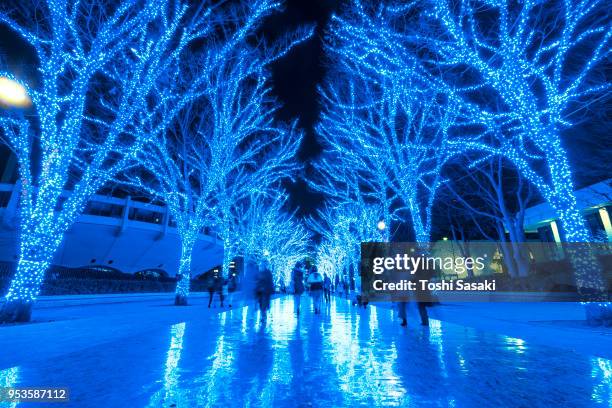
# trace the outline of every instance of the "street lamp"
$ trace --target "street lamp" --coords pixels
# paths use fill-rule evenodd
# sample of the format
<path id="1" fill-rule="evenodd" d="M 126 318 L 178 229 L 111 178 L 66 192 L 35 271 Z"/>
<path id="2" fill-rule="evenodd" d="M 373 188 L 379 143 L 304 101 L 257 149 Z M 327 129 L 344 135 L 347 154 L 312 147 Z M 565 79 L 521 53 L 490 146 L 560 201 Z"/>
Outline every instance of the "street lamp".
<path id="1" fill-rule="evenodd" d="M 0 104 L 11 107 L 27 107 L 31 105 L 31 100 L 25 87 L 19 83 L 7 77 L 0 77 Z"/>
<path id="2" fill-rule="evenodd" d="M 384 220 L 380 220 L 377 224 L 377 228 L 382 231 L 386 228 L 386 224 L 385 224 Z"/>

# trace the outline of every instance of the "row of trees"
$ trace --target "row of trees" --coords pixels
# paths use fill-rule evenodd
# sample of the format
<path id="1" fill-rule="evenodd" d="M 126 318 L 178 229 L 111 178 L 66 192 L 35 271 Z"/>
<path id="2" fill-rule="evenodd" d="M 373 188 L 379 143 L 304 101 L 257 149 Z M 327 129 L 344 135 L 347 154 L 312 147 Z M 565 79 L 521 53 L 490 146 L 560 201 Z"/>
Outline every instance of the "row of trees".
<path id="1" fill-rule="evenodd" d="M 232 257 L 250 247 L 236 237 L 247 216 L 258 211 L 294 224 L 277 204 L 272 215 L 268 203 L 279 201 L 279 180 L 292 175 L 298 166 L 293 158 L 302 136 L 294 124 L 278 124 L 274 119 L 276 103 L 270 94 L 268 65 L 311 36 L 312 28 L 302 28 L 270 44 L 257 35 L 265 17 L 281 8 L 279 1 L 263 0 L 239 3 L 213 2 L 192 6 L 179 0 L 49 0 L 32 4 L 16 1 L 2 9 L 0 21 L 19 34 L 34 49 L 39 66 L 35 77 L 28 80 L 13 78 L 10 72 L 0 72 L 26 87 L 34 105 L 29 112 L 5 110 L 0 120 L 2 139 L 17 156 L 19 174 L 19 252 L 17 269 L 0 316 L 1 321 L 29 320 L 33 301 L 40 292 L 42 281 L 64 236 L 94 194 L 114 182 L 143 190 L 166 203 L 177 225 L 182 245 L 176 304 L 185 304 L 189 291 L 191 252 L 202 228 L 213 225 L 223 239 L 225 271 Z M 265 229 L 272 234 L 289 234 L 292 230 Z"/>
<path id="2" fill-rule="evenodd" d="M 213 226 L 224 242 L 224 271 L 236 254 L 270 261 L 278 276 L 287 282 L 292 265 L 307 254 L 308 232 L 285 207 L 280 181 L 294 176 L 299 166 L 293 159 L 303 136 L 294 124 L 275 121 L 276 101 L 271 97 L 268 65 L 311 36 L 313 28 L 302 28 L 271 43 L 257 35 L 264 18 L 281 6 L 277 1 L 213 2 L 191 7 L 179 0 L 48 0 L 32 6 L 17 2 L 0 14 L 0 21 L 18 33 L 34 49 L 40 67 L 28 90 L 34 106 L 30 112 L 8 111 L 0 118 L 3 141 L 13 149 L 19 164 L 19 260 L 0 320 L 27 320 L 45 273 L 64 236 L 93 194 L 113 183 L 137 189 L 166 204 L 177 225 L 182 244 L 176 304 L 185 304 L 189 291 L 191 255 L 200 230 Z M 328 196 L 327 205 L 307 224 L 323 238 L 316 255 L 321 269 L 356 272 L 360 242 L 391 240 L 390 225 L 399 220 L 411 226 L 411 238 L 420 243 L 430 242 L 434 225 L 433 212 L 443 193 L 456 240 L 465 238 L 458 215 L 490 219 L 494 229 L 481 232 L 515 243 L 523 241 L 523 212 L 533 197 L 541 197 L 554 208 L 568 242 L 589 242 L 593 239 L 577 206 L 572 173 L 562 136 L 584 109 L 604 96 L 609 86 L 602 69 L 610 53 L 611 31 L 603 0 L 500 1 L 458 0 L 371 3 L 359 0 L 349 0 L 343 13 L 331 18 L 325 47 L 330 69 L 320 91 L 322 111 L 316 131 L 326 149 L 308 185 Z M 602 288 L 603 282 L 592 261 L 577 269 L 577 283 L 580 288 Z M 511 275 L 525 274 L 525 256 L 516 250 Z M 488 194 L 470 198 L 464 180 L 487 187 Z"/>
<path id="3" fill-rule="evenodd" d="M 320 91 L 323 109 L 317 130 L 325 148 L 324 157 L 315 167 L 314 188 L 328 195 L 331 209 L 319 214 L 326 225 L 319 263 L 326 266 L 335 258 L 338 271 L 359 260 L 351 255 L 353 233 L 346 235 L 338 213 L 359 212 L 373 232 L 378 222 L 397 218 L 411 226 L 415 242 L 429 242 L 432 234 L 432 210 L 441 197 L 445 203 L 450 222 L 459 214 L 491 220 L 494 232 L 481 230 L 482 236 L 517 244 L 524 240 L 523 223 L 524 209 L 534 199 L 540 197 L 553 207 L 567 242 L 590 242 L 594 240 L 577 205 L 572 169 L 561 137 L 586 108 L 602 98 L 610 86 L 602 72 L 610 52 L 611 31 L 605 3 L 599 0 L 555 1 L 498 1 L 462 0 L 386 2 L 373 6 L 368 2 L 352 0 L 342 14 L 332 17 L 325 45 L 331 69 Z M 591 261 L 575 266 L 577 286 L 584 290 L 605 288 L 593 256 Z M 516 244 L 509 272 L 522 277 L 526 272 L 526 257 Z M 488 193 L 470 198 L 468 183 Z M 595 303 L 595 308 L 606 314 L 607 303 Z M 365 215 L 374 208 L 378 215 L 370 219 Z M 462 239 L 460 229 L 453 229 L 455 239 Z M 340 249 L 343 257 L 333 253 Z"/>

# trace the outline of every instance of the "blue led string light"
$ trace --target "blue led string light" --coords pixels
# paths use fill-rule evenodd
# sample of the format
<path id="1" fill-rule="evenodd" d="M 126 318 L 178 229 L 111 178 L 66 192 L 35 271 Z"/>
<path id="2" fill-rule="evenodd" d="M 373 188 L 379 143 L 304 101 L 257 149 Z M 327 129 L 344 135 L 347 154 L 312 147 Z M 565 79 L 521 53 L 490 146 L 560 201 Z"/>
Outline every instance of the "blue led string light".
<path id="1" fill-rule="evenodd" d="M 40 86 L 35 89 L 27 88 L 33 103 L 33 115 L 26 118 L 5 110 L 0 120 L 3 139 L 17 155 L 21 193 L 19 204 L 19 255 L 16 274 L 10 285 L 0 320 L 28 320 L 32 302 L 39 293 L 44 276 L 66 232 L 82 212 L 90 197 L 125 170 L 135 165 L 138 154 L 165 129 L 186 104 L 201 94 L 206 76 L 195 77 L 181 89 L 174 88 L 177 71 L 191 42 L 202 38 L 207 45 L 200 60 L 200 66 L 216 66 L 256 31 L 265 16 L 280 8 L 280 2 L 258 0 L 241 7 L 222 10 L 215 6 L 188 7 L 185 2 L 166 0 L 126 0 L 111 5 L 99 0 L 96 8 L 78 1 L 47 0 L 32 8 L 16 7 L 7 14 L 0 13 L 0 21 L 22 36 L 35 49 L 39 62 Z M 310 37 L 313 28 L 301 28 L 272 46 L 265 54 L 266 64 L 280 57 L 292 47 Z M 180 264 L 186 268 L 187 258 Z"/>
<path id="2" fill-rule="evenodd" d="M 244 40 L 258 28 L 250 14 L 242 17 L 250 31 L 239 30 L 228 38 L 224 47 L 213 47 L 206 52 L 205 64 L 195 58 L 187 60 L 185 66 L 173 73 L 170 95 L 182 93 L 185 103 L 167 102 L 163 94 L 157 95 L 161 105 L 168 104 L 167 108 L 161 110 L 161 122 L 143 122 L 143 132 L 153 132 L 156 140 L 139 153 L 139 162 L 148 172 L 149 177 L 143 178 L 140 170 L 122 175 L 121 182 L 141 189 L 165 202 L 176 223 L 182 246 L 176 290 L 175 304 L 186 304 L 190 289 L 192 252 L 202 228 L 209 227 L 216 231 L 223 241 L 223 273 L 228 274 L 230 263 L 240 250 L 236 231 L 245 216 L 237 211 L 242 200 L 262 191 L 282 178 L 289 177 L 297 168 L 294 156 L 302 137 L 294 124 L 288 125 L 275 122 L 274 115 L 278 105 L 271 96 L 270 75 L 265 66 L 282 56 L 292 47 L 309 38 L 311 32 L 307 29 L 299 30 L 274 46 L 257 50 L 250 48 Z M 254 13 L 263 17 L 268 6 L 268 2 L 259 2 L 265 9 Z M 150 111 L 147 117 L 158 118 Z M 237 35 L 243 42 L 235 41 Z"/>
<path id="3" fill-rule="evenodd" d="M 166 1 L 126 1 L 112 9 L 101 4 L 99 8 L 89 8 L 79 2 L 50 0 L 33 9 L 19 8 L 15 12 L 43 13 L 46 19 L 23 15 L 18 20 L 29 22 L 33 26 L 24 26 L 5 14 L 0 14 L 0 21 L 18 33 L 33 47 L 39 60 L 40 86 L 29 91 L 33 104 L 32 116 L 11 117 L 11 112 L 5 112 L 1 121 L 4 139 L 17 155 L 21 193 L 19 204 L 19 255 L 16 274 L 10 285 L 1 320 L 28 320 L 32 302 L 38 294 L 45 274 L 64 235 L 84 208 L 87 201 L 115 175 L 133 163 L 136 153 L 149 142 L 149 135 L 134 133 L 134 122 L 147 102 L 148 96 L 167 67 L 174 63 L 187 43 L 182 34 L 198 35 L 205 22 L 196 18 L 179 30 L 179 24 L 184 23 L 186 7 L 179 4 L 176 8 Z M 138 58 L 129 49 L 140 50 Z"/>
<path id="4" fill-rule="evenodd" d="M 255 194 L 248 197 L 242 210 L 243 220 L 239 227 L 238 232 L 240 239 L 240 253 L 248 260 L 259 264 L 263 261 L 267 262 L 272 272 L 276 284 L 289 286 L 291 280 L 291 275 L 293 268 L 297 262 L 305 259 L 309 253 L 310 237 L 309 231 L 298 221 L 294 214 L 287 213 L 284 209 L 287 204 L 287 194 L 275 187 L 270 187 L 265 194 Z"/>
<path id="5" fill-rule="evenodd" d="M 538 190 L 555 211 L 562 225 L 565 240 L 569 242 L 591 242 L 591 236 L 577 205 L 571 168 L 561 137 L 563 129 L 572 125 L 572 114 L 596 99 L 611 86 L 600 81 L 597 72 L 611 52 L 612 26 L 600 16 L 605 15 L 605 2 L 597 0 L 555 2 L 551 1 L 495 2 L 464 0 L 415 2 L 400 6 L 379 5 L 368 9 L 368 3 L 355 0 L 342 16 L 331 16 L 328 52 L 334 60 L 344 60 L 345 70 L 384 92 L 396 78 L 413 78 L 415 72 L 418 83 L 417 89 L 429 89 L 440 95 L 456 116 L 448 126 L 446 148 L 449 156 L 470 150 L 481 152 L 484 158 L 500 155 L 509 159 Z M 577 284 L 581 288 L 603 288 L 594 256 L 590 260 L 575 266 Z"/>

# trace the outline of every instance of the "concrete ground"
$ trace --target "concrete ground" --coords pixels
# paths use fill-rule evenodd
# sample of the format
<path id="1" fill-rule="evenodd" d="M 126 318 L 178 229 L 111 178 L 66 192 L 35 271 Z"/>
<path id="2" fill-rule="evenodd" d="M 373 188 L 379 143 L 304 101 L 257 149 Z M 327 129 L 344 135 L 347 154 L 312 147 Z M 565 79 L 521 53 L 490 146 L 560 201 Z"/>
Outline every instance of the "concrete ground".
<path id="1" fill-rule="evenodd" d="M 33 324 L 0 326 L 0 386 L 64 386 L 70 388 L 70 402 L 60 406 L 81 407 L 269 407 L 366 407 L 389 406 L 418 407 L 610 407 L 612 403 L 612 362 L 605 355 L 611 348 L 609 329 L 593 329 L 580 325 L 581 310 L 578 304 L 445 304 L 431 309 L 431 326 L 421 327 L 412 309 L 407 329 L 399 326 L 395 313 L 387 304 L 360 309 L 335 296 L 320 315 L 313 315 L 309 297 L 302 295 L 300 316 L 295 316 L 292 296 L 274 298 L 268 318 L 264 321 L 252 300 L 238 302 L 233 309 L 206 308 L 207 297 L 195 296 L 188 307 L 171 306 L 172 297 L 156 295 L 121 301 L 121 297 L 55 299 L 35 309 Z M 47 406 L 51 404 L 21 403 L 25 407 Z M 584 344 L 595 341 L 591 350 Z"/>

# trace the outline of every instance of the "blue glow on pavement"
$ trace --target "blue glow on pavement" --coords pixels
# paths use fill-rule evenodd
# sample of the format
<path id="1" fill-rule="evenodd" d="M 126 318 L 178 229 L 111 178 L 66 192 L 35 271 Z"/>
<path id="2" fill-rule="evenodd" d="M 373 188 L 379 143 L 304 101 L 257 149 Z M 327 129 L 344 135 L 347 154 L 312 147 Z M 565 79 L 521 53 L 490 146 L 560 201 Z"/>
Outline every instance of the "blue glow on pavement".
<path id="1" fill-rule="evenodd" d="M 320 315 L 313 315 L 311 298 L 303 296 L 300 317 L 295 316 L 292 296 L 273 299 L 267 318 L 264 322 L 253 304 L 219 313 L 204 307 L 188 320 L 156 325 L 142 322 L 144 332 L 117 337 L 101 345 L 50 357 L 44 355 L 23 365 L 0 371 L 0 385 L 28 386 L 42 384 L 59 384 L 70 388 L 70 401 L 61 406 L 82 408 L 103 406 L 158 407 L 292 407 L 300 406 L 323 407 L 387 406 L 410 407 L 499 407 L 536 406 L 609 407 L 612 400 L 612 366 L 610 360 L 432 319 L 429 327 L 420 327 L 414 304 L 409 309 L 408 328 L 401 327 L 393 312 L 386 306 L 359 308 L 344 299 L 334 297 Z M 92 339 L 102 333 L 103 327 L 91 328 Z M 67 348 L 73 339 L 62 339 Z"/>

